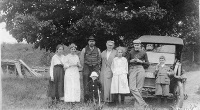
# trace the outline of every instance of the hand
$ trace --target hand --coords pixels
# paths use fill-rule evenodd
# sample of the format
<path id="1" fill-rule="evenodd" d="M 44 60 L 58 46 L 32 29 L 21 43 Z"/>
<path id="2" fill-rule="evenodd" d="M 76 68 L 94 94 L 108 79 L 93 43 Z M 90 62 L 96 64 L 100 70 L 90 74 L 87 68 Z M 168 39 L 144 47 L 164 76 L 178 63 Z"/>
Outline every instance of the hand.
<path id="1" fill-rule="evenodd" d="M 135 59 L 131 59 L 130 62 L 132 63 L 136 61 Z"/>
<path id="2" fill-rule="evenodd" d="M 173 72 L 171 71 L 169 71 L 167 72 L 168 76 L 174 75 L 173 74 Z"/>
<path id="3" fill-rule="evenodd" d="M 141 63 L 143 63 L 143 61 L 139 59 L 136 59 L 136 62 Z"/>
<path id="4" fill-rule="evenodd" d="M 81 67 L 81 65 L 78 61 L 77 63 L 77 66 L 80 67 Z"/>
<path id="5" fill-rule="evenodd" d="M 53 77 L 52 79 L 51 77 L 51 81 L 54 81 Z"/>

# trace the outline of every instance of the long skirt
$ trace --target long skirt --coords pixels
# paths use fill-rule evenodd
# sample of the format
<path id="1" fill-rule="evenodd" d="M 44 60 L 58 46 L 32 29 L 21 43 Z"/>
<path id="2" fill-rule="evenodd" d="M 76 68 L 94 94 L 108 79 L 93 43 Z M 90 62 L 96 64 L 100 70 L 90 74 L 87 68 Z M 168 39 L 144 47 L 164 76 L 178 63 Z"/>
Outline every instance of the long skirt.
<path id="1" fill-rule="evenodd" d="M 64 88 L 64 101 L 67 102 L 80 102 L 81 89 L 80 88 L 80 76 L 79 72 L 78 67 L 68 67 L 70 68 L 66 69 L 65 73 Z"/>
<path id="2" fill-rule="evenodd" d="M 125 94 L 130 93 L 129 87 L 128 84 L 127 74 L 121 74 L 119 75 L 115 75 L 112 77 L 111 90 L 111 94 L 119 94 L 117 93 L 121 94 Z"/>
<path id="3" fill-rule="evenodd" d="M 60 97 L 64 97 L 64 70 L 62 65 L 55 65 L 53 69 L 53 73 L 54 81 L 49 81 L 49 85 L 48 96 L 51 97 L 55 97 L 59 98 Z"/>

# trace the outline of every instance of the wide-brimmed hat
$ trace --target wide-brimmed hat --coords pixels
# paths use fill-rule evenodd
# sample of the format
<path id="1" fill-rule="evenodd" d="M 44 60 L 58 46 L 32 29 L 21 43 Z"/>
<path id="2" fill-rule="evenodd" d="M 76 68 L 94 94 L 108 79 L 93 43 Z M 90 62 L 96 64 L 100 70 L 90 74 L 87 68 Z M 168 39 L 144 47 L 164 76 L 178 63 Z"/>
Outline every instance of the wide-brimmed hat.
<path id="1" fill-rule="evenodd" d="M 95 40 L 94 36 L 90 36 L 88 39 L 88 41 L 91 40 Z"/>
<path id="2" fill-rule="evenodd" d="M 137 39 L 132 42 L 135 44 L 140 44 L 142 42 L 138 39 Z"/>
<path id="3" fill-rule="evenodd" d="M 93 71 L 90 76 L 91 77 L 95 76 L 98 77 L 98 76 L 97 72 Z"/>

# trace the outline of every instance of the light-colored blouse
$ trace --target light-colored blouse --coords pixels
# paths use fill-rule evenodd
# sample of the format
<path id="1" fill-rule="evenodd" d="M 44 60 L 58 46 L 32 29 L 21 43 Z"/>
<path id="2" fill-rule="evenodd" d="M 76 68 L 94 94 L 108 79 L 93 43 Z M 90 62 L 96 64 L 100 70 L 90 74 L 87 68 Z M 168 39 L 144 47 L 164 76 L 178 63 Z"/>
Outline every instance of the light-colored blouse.
<path id="1" fill-rule="evenodd" d="M 52 58 L 51 62 L 50 71 L 50 77 L 53 78 L 53 71 L 54 65 L 63 64 L 64 55 L 58 56 L 56 53 Z"/>
<path id="2" fill-rule="evenodd" d="M 128 63 L 126 58 L 124 57 L 118 58 L 120 57 L 115 57 L 113 60 L 111 67 L 111 69 L 113 73 L 114 77 L 116 75 L 124 74 L 128 74 Z"/>
<path id="3" fill-rule="evenodd" d="M 109 57 L 112 51 L 113 50 L 109 51 L 106 51 L 107 55 L 107 61 Z"/>
<path id="4" fill-rule="evenodd" d="M 71 54 L 69 54 L 65 56 L 63 61 L 64 65 L 64 68 L 69 68 L 71 66 L 79 66 L 76 64 L 80 64 L 80 60 L 78 56 L 79 55 L 74 54 L 74 55 L 70 53 Z"/>

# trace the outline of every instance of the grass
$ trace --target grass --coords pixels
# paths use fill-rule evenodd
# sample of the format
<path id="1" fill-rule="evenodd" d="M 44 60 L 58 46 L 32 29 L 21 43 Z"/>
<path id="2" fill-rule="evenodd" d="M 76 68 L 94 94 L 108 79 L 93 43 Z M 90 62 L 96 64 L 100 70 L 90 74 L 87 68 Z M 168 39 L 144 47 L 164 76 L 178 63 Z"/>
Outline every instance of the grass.
<path id="1" fill-rule="evenodd" d="M 55 105 L 51 106 L 51 108 L 48 107 L 50 103 L 50 99 L 46 95 L 47 91 L 48 79 L 48 75 L 46 72 L 45 76 L 47 77 L 39 78 L 27 78 L 23 79 L 12 76 L 10 76 L 4 75 L 2 81 L 3 91 L 2 89 L 3 95 L 3 110 L 93 110 L 96 108 L 92 105 L 94 104 L 82 103 L 75 103 L 77 104 L 65 103 L 61 102 Z M 143 110 L 145 109 L 132 105 L 134 104 L 133 97 L 127 96 L 124 105 L 105 105 L 103 106 L 103 110 Z M 156 105 L 155 104 L 155 99 L 147 99 L 146 102 L 148 102 L 151 106 L 145 110 L 169 110 L 169 105 L 173 104 L 171 103 L 162 106 Z M 198 92 L 199 94 L 200 89 L 200 87 Z"/>
<path id="2" fill-rule="evenodd" d="M 199 96 L 200 94 L 200 88 L 199 86 L 197 93 Z"/>
<path id="3" fill-rule="evenodd" d="M 50 97 L 49 99 L 46 95 L 47 92 L 48 78 L 44 77 L 45 78 L 29 78 L 23 79 L 12 76 L 13 77 L 5 75 L 4 74 L 2 81 L 3 91 L 2 89 L 3 95 L 3 110 L 47 110 L 51 109 L 56 110 L 93 110 L 94 108 L 93 104 L 83 103 L 76 103 L 75 105 L 68 103 L 64 103 L 62 102 L 52 106 L 51 108 L 47 108 L 50 103 Z M 103 110 L 137 110 L 140 108 L 134 108 L 137 106 L 133 106 L 133 104 L 132 97 L 128 97 L 130 96 L 126 97 L 126 103 L 123 105 L 104 105 Z M 158 110 L 160 109 L 156 109 L 154 110 Z M 162 108 L 165 109 L 166 107 Z M 143 110 L 142 107 L 141 110 Z M 153 109 L 148 109 L 151 110 Z"/>

